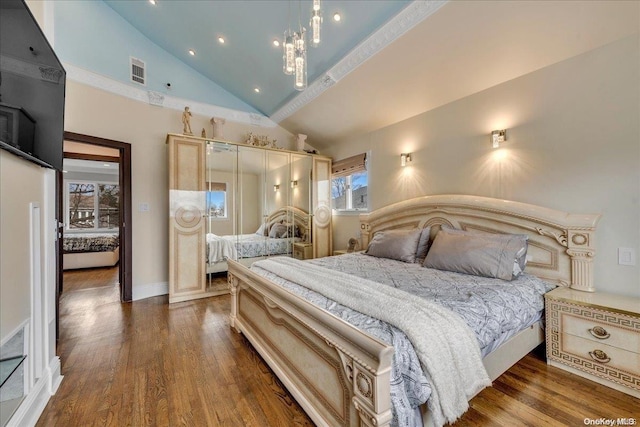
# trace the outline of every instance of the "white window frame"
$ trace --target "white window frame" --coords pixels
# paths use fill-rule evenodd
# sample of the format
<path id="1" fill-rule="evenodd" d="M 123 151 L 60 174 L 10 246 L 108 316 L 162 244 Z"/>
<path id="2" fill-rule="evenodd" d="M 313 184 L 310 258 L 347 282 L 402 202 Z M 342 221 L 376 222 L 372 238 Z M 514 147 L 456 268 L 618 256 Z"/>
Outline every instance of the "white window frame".
<path id="1" fill-rule="evenodd" d="M 365 171 L 367 174 L 367 206 L 364 208 L 353 208 L 353 198 L 352 187 L 351 182 L 353 174 L 344 176 L 346 179 L 346 191 L 345 196 L 346 208 L 342 209 L 339 209 L 332 206 L 332 210 L 335 215 L 342 215 L 346 216 L 351 215 L 358 215 L 362 213 L 370 212 L 370 180 L 369 171 L 365 169 Z M 333 189 L 333 180 L 337 178 L 331 178 L 331 185 Z M 354 173 L 355 174 L 360 173 L 363 171 L 359 171 Z"/>
<path id="2" fill-rule="evenodd" d="M 86 180 L 64 179 L 65 191 L 65 232 L 74 233 L 101 232 L 107 232 L 118 231 L 120 227 L 108 228 L 100 228 L 95 226 L 97 224 L 99 224 L 99 184 L 108 185 L 114 185 L 119 186 L 118 182 L 99 181 L 91 180 Z M 94 228 L 70 228 L 70 223 L 69 219 L 70 211 L 70 193 L 69 188 L 70 184 L 93 184 L 94 186 Z"/>
<path id="3" fill-rule="evenodd" d="M 228 202 L 229 184 L 228 182 L 214 182 L 216 183 L 225 184 L 224 199 L 224 216 L 212 216 L 208 215 L 208 211 L 207 214 L 208 218 L 215 221 L 220 220 L 229 220 Z M 217 191 L 221 191 L 219 190 L 211 190 L 207 189 L 206 191 L 207 193 Z M 213 183 L 213 181 L 210 182 Z"/>

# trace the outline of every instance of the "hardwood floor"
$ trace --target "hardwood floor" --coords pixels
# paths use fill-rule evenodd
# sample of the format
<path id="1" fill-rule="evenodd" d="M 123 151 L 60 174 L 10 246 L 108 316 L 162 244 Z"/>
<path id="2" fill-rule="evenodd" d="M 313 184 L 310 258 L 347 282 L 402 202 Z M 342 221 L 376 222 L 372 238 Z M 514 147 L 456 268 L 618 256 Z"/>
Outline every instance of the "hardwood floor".
<path id="1" fill-rule="evenodd" d="M 117 265 L 112 267 L 105 267 L 86 269 L 65 270 L 63 274 L 63 286 L 64 292 L 70 292 L 79 290 L 90 289 L 97 287 L 108 287 L 118 285 L 119 281 L 119 267 Z"/>
<path id="2" fill-rule="evenodd" d="M 118 302 L 118 286 L 94 286 L 88 289 L 81 286 L 76 290 L 68 290 L 61 296 L 60 338 L 58 350 L 62 360 L 63 383 L 46 407 L 37 426 L 255 426 L 313 426 L 310 420 L 244 338 L 230 329 L 228 323 L 229 295 L 168 305 L 166 295 L 126 304 Z M 471 401 L 471 409 L 454 425 L 459 426 L 583 426 L 586 419 L 634 417 L 640 421 L 640 400 L 546 365 L 543 354 L 532 352 Z"/>

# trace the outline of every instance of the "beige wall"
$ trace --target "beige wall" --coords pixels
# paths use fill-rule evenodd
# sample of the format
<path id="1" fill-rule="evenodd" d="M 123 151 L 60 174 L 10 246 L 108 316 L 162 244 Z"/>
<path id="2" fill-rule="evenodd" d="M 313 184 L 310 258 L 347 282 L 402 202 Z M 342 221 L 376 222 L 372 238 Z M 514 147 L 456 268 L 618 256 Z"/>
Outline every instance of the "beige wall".
<path id="1" fill-rule="evenodd" d="M 4 339 L 22 323 L 30 317 L 31 311 L 30 289 L 31 277 L 30 252 L 30 202 L 37 202 L 44 210 L 44 177 L 45 169 L 10 153 L 0 149 L 0 313 L 0 340 Z M 44 227 L 44 215 L 41 215 L 41 226 Z M 43 257 L 42 264 L 46 262 Z"/>
<path id="2" fill-rule="evenodd" d="M 124 142 L 132 144 L 133 259 L 133 286 L 167 283 L 168 277 L 168 183 L 166 133 L 182 133 L 182 112 L 154 106 L 115 95 L 68 79 L 66 91 L 65 130 Z M 223 132 L 227 140 L 241 142 L 249 132 L 278 139 L 278 144 L 287 149 L 293 148 L 294 136 L 281 128 L 260 128 L 227 121 Z M 199 136 L 201 127 L 207 129 L 207 134 L 211 135 L 210 117 L 193 115 L 190 126 Z M 139 203 L 149 203 L 149 212 L 139 212 Z"/>
<path id="3" fill-rule="evenodd" d="M 405 199 L 422 195 L 454 193 L 470 194 L 509 199 L 575 213 L 602 213 L 597 233 L 597 256 L 595 262 L 596 288 L 614 293 L 640 296 L 640 271 L 638 266 L 618 266 L 618 247 L 634 247 L 637 261 L 640 247 L 640 101 L 639 38 L 634 36 L 545 68 L 377 131 L 335 144 L 330 154 L 337 160 L 370 149 L 370 206 L 374 209 Z M 336 247 L 358 233 L 358 217 L 335 216 L 333 224 Z M 507 128 L 507 141 L 500 150 L 492 150 L 489 140 L 490 130 Z M 413 161 L 409 167 L 401 169 L 399 156 L 403 152 L 412 152 Z"/>

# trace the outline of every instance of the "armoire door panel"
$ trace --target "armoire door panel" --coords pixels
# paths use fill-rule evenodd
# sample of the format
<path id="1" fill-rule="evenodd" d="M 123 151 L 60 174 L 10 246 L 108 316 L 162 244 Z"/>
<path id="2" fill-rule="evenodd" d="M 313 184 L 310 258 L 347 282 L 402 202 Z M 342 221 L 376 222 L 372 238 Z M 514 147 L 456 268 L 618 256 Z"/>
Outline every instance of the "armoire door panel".
<path id="1" fill-rule="evenodd" d="M 329 256 L 332 254 L 331 199 L 331 159 L 318 157 L 313 157 L 313 189 L 312 206 L 313 210 L 312 233 L 313 252 L 314 258 Z"/>
<path id="2" fill-rule="evenodd" d="M 173 263 L 170 283 L 173 285 L 170 294 L 171 298 L 197 293 L 205 292 L 205 279 L 204 227 L 204 221 L 196 227 L 187 229 L 174 224 L 171 240 L 175 262 Z"/>

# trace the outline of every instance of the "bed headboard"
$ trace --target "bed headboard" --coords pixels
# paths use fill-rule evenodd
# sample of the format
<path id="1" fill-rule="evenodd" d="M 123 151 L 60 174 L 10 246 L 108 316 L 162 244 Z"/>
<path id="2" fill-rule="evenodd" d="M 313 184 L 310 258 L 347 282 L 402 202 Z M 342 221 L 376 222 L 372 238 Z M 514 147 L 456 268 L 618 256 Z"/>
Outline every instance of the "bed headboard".
<path id="1" fill-rule="evenodd" d="M 291 206 L 285 206 L 274 211 L 266 218 L 265 222 L 269 227 L 274 224 L 279 222 L 292 223 L 299 227 L 303 241 L 308 242 L 310 241 L 311 234 L 310 229 L 310 214 L 298 208 Z"/>
<path id="2" fill-rule="evenodd" d="M 431 235 L 433 239 L 442 224 L 461 229 L 500 233 L 529 234 L 529 245 L 526 272 L 561 285 L 588 292 L 594 292 L 592 262 L 595 255 L 594 234 L 600 214 L 571 214 L 533 205 L 517 202 L 470 195 L 435 195 L 416 198 L 396 203 L 360 216 L 360 223 L 363 247 L 367 247 L 371 237 L 378 231 L 393 229 L 432 227 Z"/>

